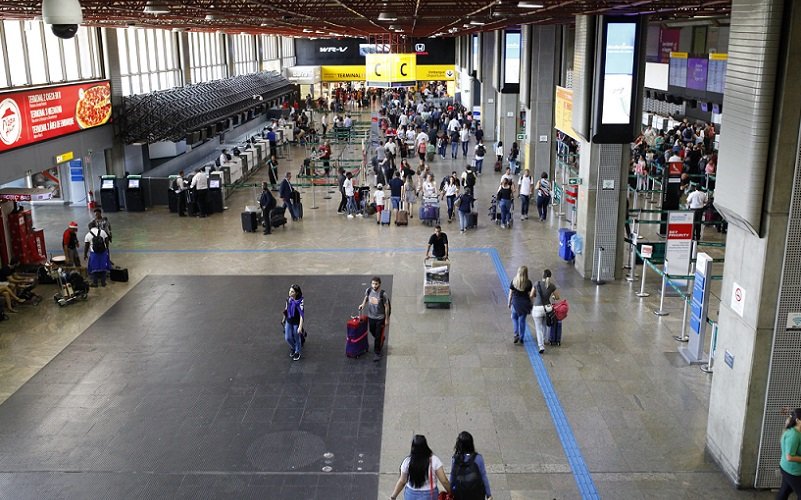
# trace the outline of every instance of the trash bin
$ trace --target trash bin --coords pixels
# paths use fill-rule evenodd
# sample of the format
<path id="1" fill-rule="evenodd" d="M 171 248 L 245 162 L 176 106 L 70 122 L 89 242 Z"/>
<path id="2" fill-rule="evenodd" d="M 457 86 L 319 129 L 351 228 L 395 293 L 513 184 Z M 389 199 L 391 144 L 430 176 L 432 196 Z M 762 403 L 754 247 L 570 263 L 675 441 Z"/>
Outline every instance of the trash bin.
<path id="1" fill-rule="evenodd" d="M 564 260 L 569 262 L 574 260 L 574 256 L 575 257 L 570 244 L 570 239 L 576 232 L 566 228 L 559 228 L 559 256 Z"/>

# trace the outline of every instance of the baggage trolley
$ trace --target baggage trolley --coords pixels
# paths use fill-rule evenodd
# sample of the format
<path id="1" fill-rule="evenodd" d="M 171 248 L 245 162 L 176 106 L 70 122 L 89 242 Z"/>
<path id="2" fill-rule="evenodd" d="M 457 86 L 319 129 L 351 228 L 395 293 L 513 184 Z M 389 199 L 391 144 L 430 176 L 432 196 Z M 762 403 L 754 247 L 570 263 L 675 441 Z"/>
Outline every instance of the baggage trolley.
<path id="1" fill-rule="evenodd" d="M 426 308 L 450 308 L 451 302 L 451 294 L 449 281 L 450 263 L 448 260 L 442 261 L 431 259 L 424 259 L 424 266 L 423 299 Z"/>
<path id="2" fill-rule="evenodd" d="M 45 265 L 49 268 L 51 277 L 55 279 L 60 290 L 53 297 L 55 303 L 62 307 L 66 306 L 76 301 L 88 299 L 88 286 L 83 278 L 81 277 L 79 272 L 75 271 L 71 272 L 69 276 L 63 272 L 61 268 L 54 268 L 48 264 Z"/>

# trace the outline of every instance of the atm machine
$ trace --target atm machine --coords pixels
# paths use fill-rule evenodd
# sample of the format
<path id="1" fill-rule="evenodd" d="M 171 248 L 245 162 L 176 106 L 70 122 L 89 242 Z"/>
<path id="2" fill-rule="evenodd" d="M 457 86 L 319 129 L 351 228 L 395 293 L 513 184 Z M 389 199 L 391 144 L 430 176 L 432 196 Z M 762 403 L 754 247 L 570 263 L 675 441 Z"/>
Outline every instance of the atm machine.
<path id="1" fill-rule="evenodd" d="M 175 192 L 172 188 L 175 181 L 178 177 L 178 175 L 169 175 L 168 178 L 168 205 L 170 213 L 177 213 L 180 194 Z"/>
<path id="2" fill-rule="evenodd" d="M 129 211 L 140 212 L 145 210 L 145 206 L 144 195 L 141 184 L 142 180 L 140 175 L 129 175 L 127 178 L 127 185 L 125 190 L 126 208 Z"/>
<path id="3" fill-rule="evenodd" d="M 117 186 L 117 177 L 113 175 L 103 175 L 101 178 L 100 201 L 102 207 L 105 212 L 116 212 L 120 210 Z"/>
<path id="4" fill-rule="evenodd" d="M 222 213 L 224 208 L 223 185 L 223 179 L 222 172 L 211 172 L 208 182 L 208 209 L 210 213 Z"/>

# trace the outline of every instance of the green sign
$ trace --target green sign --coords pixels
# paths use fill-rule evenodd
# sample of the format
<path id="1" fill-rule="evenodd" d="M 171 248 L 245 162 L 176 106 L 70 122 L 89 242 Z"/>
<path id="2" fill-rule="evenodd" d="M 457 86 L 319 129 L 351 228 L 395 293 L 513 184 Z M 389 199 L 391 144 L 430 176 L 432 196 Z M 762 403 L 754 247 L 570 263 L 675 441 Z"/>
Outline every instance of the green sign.
<path id="1" fill-rule="evenodd" d="M 563 197 L 563 190 L 558 184 L 554 186 L 554 192 L 553 190 L 554 197 L 554 201 L 558 203 L 559 201 L 560 203 Z"/>
<path id="2" fill-rule="evenodd" d="M 520 141 L 524 141 L 528 138 L 527 137 L 525 133 L 521 133 L 517 134 L 517 140 Z"/>
<path id="3" fill-rule="evenodd" d="M 581 184 L 581 178 L 575 177 L 573 177 L 568 179 L 568 184 L 572 186 L 579 185 Z"/>

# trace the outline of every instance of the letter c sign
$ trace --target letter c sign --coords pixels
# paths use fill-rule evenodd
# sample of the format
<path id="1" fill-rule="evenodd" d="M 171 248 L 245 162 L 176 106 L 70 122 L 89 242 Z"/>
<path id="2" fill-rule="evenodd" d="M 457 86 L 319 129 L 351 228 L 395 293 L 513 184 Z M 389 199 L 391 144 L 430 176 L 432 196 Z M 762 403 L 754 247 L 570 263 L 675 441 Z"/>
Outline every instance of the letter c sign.
<path id="1" fill-rule="evenodd" d="M 379 77 L 382 76 L 379 70 L 382 64 L 378 63 L 376 65 L 375 63 L 374 71 L 375 75 Z"/>
<path id="2" fill-rule="evenodd" d="M 406 72 L 405 73 L 405 68 L 407 65 L 407 63 L 402 63 L 400 66 L 400 74 L 405 77 L 406 76 L 408 76 Z"/>

